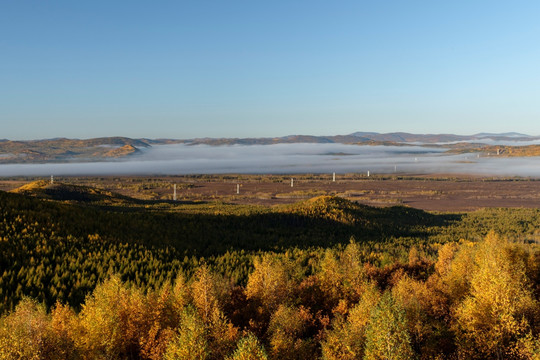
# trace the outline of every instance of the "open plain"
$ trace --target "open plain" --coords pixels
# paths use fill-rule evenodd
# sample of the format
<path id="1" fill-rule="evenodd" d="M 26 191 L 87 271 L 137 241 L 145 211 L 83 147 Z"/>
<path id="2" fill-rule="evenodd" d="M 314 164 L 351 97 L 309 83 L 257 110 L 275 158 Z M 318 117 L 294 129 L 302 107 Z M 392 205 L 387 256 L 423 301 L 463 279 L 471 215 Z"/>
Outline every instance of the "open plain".
<path id="1" fill-rule="evenodd" d="M 269 206 L 296 202 L 300 200 L 322 195 L 331 195 L 373 206 L 385 206 L 402 205 L 429 211 L 468 211 L 490 207 L 513 207 L 536 208 L 540 207 L 540 179 L 525 178 L 477 177 L 467 175 L 430 175 L 368 176 L 364 174 L 337 174 L 334 182 L 331 174 L 273 175 L 213 175 L 102 177 L 64 177 L 55 179 L 55 181 L 98 188 L 143 200 L 160 201 L 173 201 L 174 183 L 177 188 L 177 200 L 187 202 L 208 202 L 219 201 L 236 204 L 255 204 Z M 0 190 L 8 191 L 14 189 L 38 178 L 0 178 Z"/>

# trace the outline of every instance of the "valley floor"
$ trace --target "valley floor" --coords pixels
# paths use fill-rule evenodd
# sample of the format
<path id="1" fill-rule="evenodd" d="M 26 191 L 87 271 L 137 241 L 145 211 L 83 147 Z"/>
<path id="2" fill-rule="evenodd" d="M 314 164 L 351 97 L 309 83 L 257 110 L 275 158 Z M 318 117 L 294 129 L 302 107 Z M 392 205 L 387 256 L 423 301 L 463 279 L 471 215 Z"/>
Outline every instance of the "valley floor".
<path id="1" fill-rule="evenodd" d="M 336 175 L 336 182 L 332 181 L 332 174 L 316 175 L 220 175 L 180 176 L 98 177 L 73 177 L 57 178 L 62 182 L 99 188 L 143 200 L 173 200 L 173 184 L 177 184 L 177 200 L 182 201 L 221 201 L 237 204 L 253 204 L 270 206 L 278 204 L 288 204 L 316 196 L 325 195 L 339 196 L 363 204 L 374 206 L 386 206 L 403 205 L 429 211 L 468 211 L 491 207 L 514 207 L 535 208 L 540 207 L 540 179 L 510 178 L 434 175 L 436 176 L 370 176 L 354 174 Z M 0 178 L 0 190 L 9 191 L 35 179 L 17 178 Z M 292 188 L 290 178 L 294 179 Z"/>

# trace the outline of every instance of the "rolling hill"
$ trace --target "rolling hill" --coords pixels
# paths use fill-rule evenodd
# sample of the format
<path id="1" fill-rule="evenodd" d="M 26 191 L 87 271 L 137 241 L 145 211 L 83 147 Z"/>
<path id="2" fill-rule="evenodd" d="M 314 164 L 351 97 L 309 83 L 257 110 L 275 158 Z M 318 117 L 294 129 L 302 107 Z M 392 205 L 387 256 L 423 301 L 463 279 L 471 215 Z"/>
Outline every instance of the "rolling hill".
<path id="1" fill-rule="evenodd" d="M 356 132 L 348 135 L 322 136 L 300 135 L 291 135 L 282 137 L 266 138 L 200 138 L 183 140 L 175 139 L 134 139 L 123 137 L 105 137 L 81 140 L 61 138 L 42 140 L 16 141 L 6 140 L 0 140 L 0 163 L 42 163 L 107 161 L 135 157 L 145 149 L 153 146 L 175 144 L 222 146 L 223 145 L 261 145 L 303 143 L 319 143 L 324 144 L 333 143 L 367 145 L 386 145 L 401 146 L 407 144 L 429 146 L 441 146 L 464 149 L 476 149 L 487 139 L 503 142 L 508 141 L 512 142 L 538 140 L 540 138 L 517 133 L 492 134 L 484 133 L 466 136 L 450 134 L 414 134 L 402 132 L 380 134 L 372 132 Z"/>

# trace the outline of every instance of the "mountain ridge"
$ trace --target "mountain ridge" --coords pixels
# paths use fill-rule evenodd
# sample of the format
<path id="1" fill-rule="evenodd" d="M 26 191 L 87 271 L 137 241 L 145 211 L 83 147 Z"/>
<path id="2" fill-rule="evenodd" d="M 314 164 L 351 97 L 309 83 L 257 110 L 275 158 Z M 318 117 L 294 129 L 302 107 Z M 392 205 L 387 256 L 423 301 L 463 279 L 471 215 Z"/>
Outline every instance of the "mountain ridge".
<path id="1" fill-rule="evenodd" d="M 218 146 L 227 145 L 260 145 L 306 143 L 332 143 L 366 145 L 386 145 L 401 146 L 405 145 L 436 146 L 449 146 L 453 143 L 461 148 L 466 147 L 479 148 L 488 139 L 495 141 L 507 141 L 511 142 L 540 140 L 540 136 L 532 136 L 515 132 L 499 133 L 480 133 L 472 135 L 440 134 L 416 134 L 404 132 L 381 133 L 373 132 L 356 132 L 346 135 L 339 135 L 321 136 L 296 134 L 279 137 L 223 138 L 213 138 L 173 139 L 163 138 L 157 139 L 141 138 L 135 139 L 121 136 L 92 138 L 88 139 L 72 139 L 61 137 L 52 139 L 30 140 L 12 140 L 4 139 L 0 141 L 0 164 L 69 162 L 107 161 L 135 156 L 145 149 L 157 145 L 177 144 Z"/>

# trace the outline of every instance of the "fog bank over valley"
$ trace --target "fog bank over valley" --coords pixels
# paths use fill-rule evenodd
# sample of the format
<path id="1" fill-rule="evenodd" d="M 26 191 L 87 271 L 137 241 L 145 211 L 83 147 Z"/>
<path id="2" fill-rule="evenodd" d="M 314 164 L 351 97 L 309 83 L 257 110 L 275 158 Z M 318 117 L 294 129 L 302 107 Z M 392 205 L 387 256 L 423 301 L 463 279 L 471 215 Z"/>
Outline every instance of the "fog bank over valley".
<path id="1" fill-rule="evenodd" d="M 508 176 L 540 177 L 540 157 L 510 158 L 472 154 L 448 154 L 444 148 L 412 146 L 380 146 L 350 145 L 334 143 L 295 143 L 291 144 L 259 145 L 225 145 L 221 146 L 177 144 L 169 145 L 155 145 L 149 148 L 141 149 L 141 152 L 126 159 L 103 162 L 79 162 L 32 164 L 0 164 L 0 176 L 38 176 L 59 175 L 152 175 L 243 173 L 259 174 L 266 173 L 286 174 L 303 173 L 357 173 L 370 171 L 371 174 L 409 173 L 414 174 L 449 173 Z"/>

